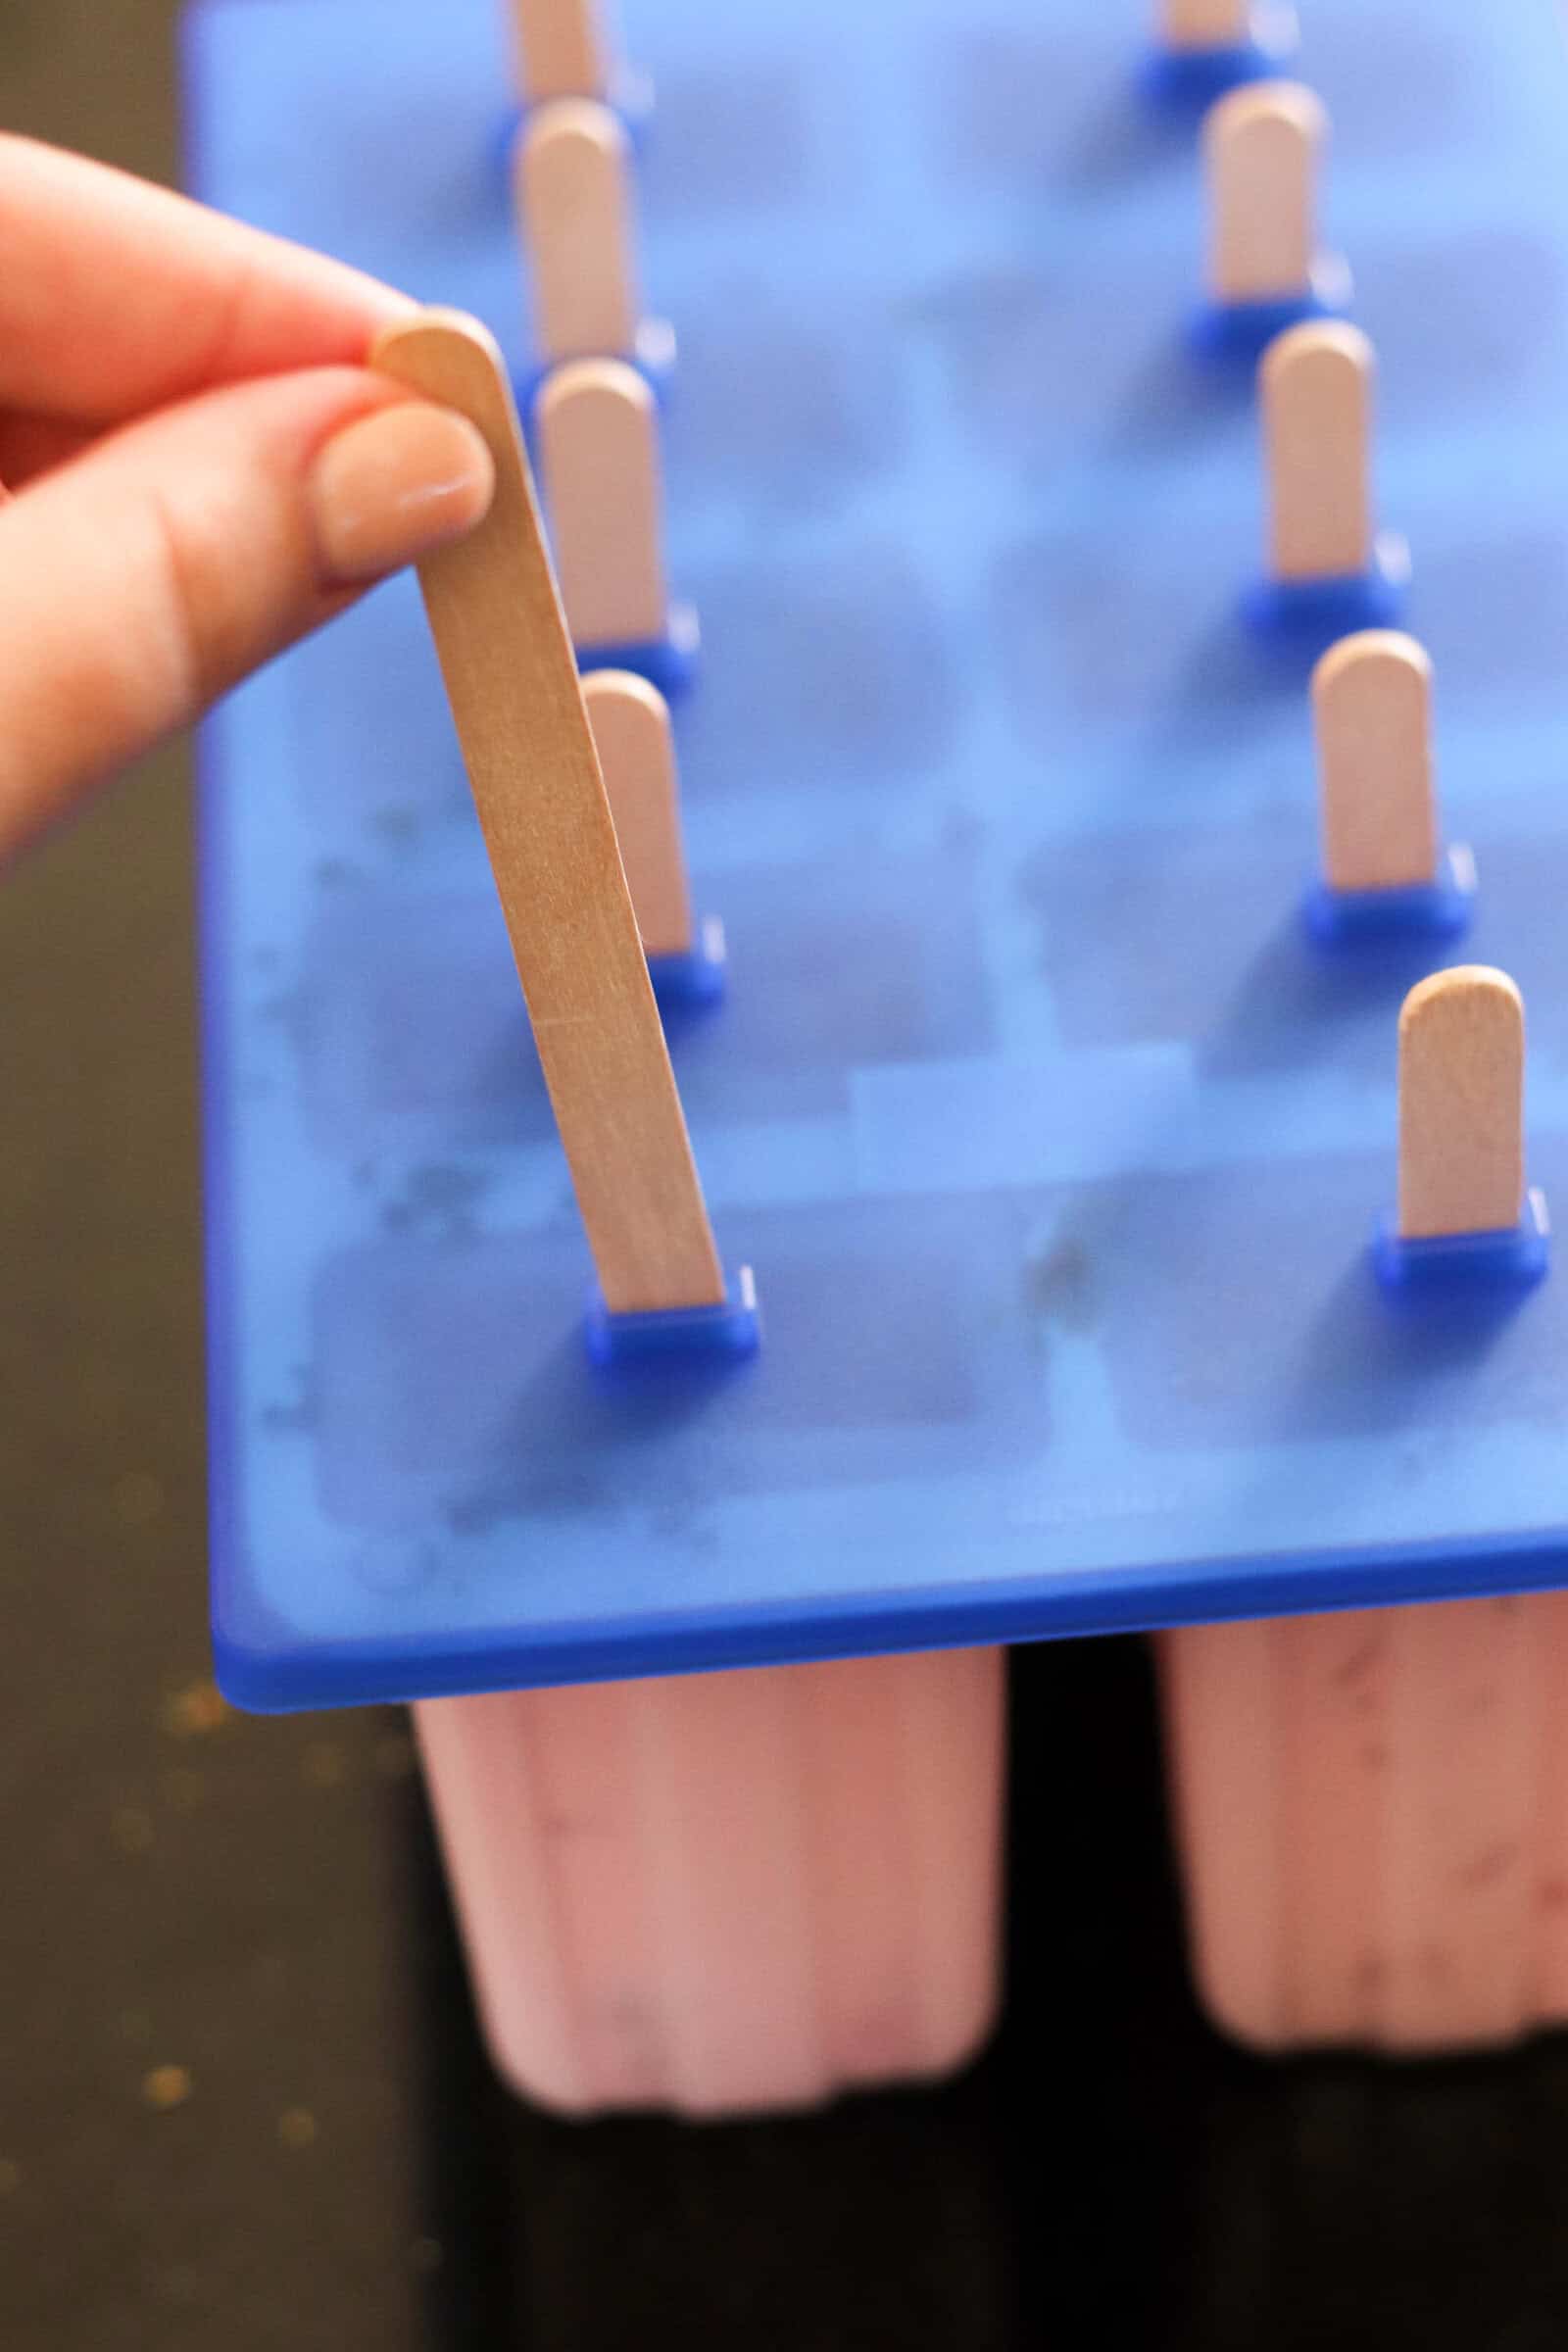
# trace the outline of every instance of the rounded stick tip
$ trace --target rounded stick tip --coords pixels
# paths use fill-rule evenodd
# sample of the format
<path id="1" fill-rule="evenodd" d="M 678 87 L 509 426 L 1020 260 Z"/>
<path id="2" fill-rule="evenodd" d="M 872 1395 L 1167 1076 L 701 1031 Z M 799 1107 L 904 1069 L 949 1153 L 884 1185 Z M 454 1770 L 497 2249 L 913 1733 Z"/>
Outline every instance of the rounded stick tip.
<path id="1" fill-rule="evenodd" d="M 1275 337 L 1265 348 L 1258 369 L 1265 392 L 1298 368 L 1325 362 L 1352 369 L 1359 375 L 1369 377 L 1375 370 L 1375 351 L 1368 336 L 1358 327 L 1343 319 L 1310 319 L 1296 324 Z"/>
<path id="2" fill-rule="evenodd" d="M 654 684 L 637 673 L 612 667 L 588 671 L 582 678 L 582 693 L 590 710 L 609 706 L 638 706 L 658 722 L 668 725 L 668 706 L 665 698 Z"/>
<path id="3" fill-rule="evenodd" d="M 1210 154 L 1245 136 L 1259 124 L 1282 125 L 1296 132 L 1304 144 L 1317 145 L 1328 135 L 1329 114 L 1317 94 L 1306 84 L 1287 79 L 1253 80 L 1230 91 L 1216 101 L 1204 117 L 1202 134 L 1205 148 Z"/>
<path id="4" fill-rule="evenodd" d="M 620 117 L 601 100 L 585 97 L 562 97 L 545 101 L 525 114 L 517 130 L 516 151 L 519 159 L 553 147 L 578 145 L 618 159 L 630 154 L 630 140 Z"/>
<path id="5" fill-rule="evenodd" d="M 537 405 L 542 425 L 565 404 L 591 395 L 620 404 L 651 416 L 655 407 L 654 395 L 644 375 L 624 361 L 598 358 L 567 361 L 550 370 L 540 390 Z"/>
<path id="6" fill-rule="evenodd" d="M 429 306 L 383 331 L 372 346 L 369 362 L 371 368 L 384 368 L 400 352 L 417 345 L 427 348 L 433 343 L 444 343 L 481 356 L 504 374 L 505 365 L 498 343 L 487 326 L 478 318 L 451 307 Z"/>
<path id="7" fill-rule="evenodd" d="M 1399 1040 L 1402 1048 L 1418 1031 L 1435 1023 L 1476 1018 L 1494 1024 L 1499 1033 L 1524 1032 L 1524 1002 L 1516 983 L 1498 968 L 1476 964 L 1449 966 L 1421 980 L 1406 994 L 1399 1015 Z"/>
<path id="8" fill-rule="evenodd" d="M 1435 884 L 1439 861 L 1431 737 L 1432 664 L 1422 645 L 1407 635 L 1392 629 L 1367 629 L 1343 638 L 1322 654 L 1311 674 L 1311 704 L 1317 756 L 1324 879 L 1331 890 L 1354 894 L 1421 888 Z"/>
<path id="9" fill-rule="evenodd" d="M 1381 669 L 1401 671 L 1428 687 L 1433 675 L 1431 659 L 1419 641 L 1404 632 L 1391 629 L 1369 629 L 1355 632 L 1335 642 L 1319 658 L 1312 670 L 1311 689 L 1314 701 L 1320 705 L 1346 677 L 1374 665 Z"/>
<path id="10" fill-rule="evenodd" d="M 1401 1008 L 1398 1027 L 1399 1157 L 1398 1233 L 1412 1240 L 1509 1231 L 1519 1223 L 1525 1200 L 1523 1137 L 1525 1013 L 1519 990 L 1505 972 L 1483 965 L 1459 965 L 1431 975 L 1410 991 Z"/>

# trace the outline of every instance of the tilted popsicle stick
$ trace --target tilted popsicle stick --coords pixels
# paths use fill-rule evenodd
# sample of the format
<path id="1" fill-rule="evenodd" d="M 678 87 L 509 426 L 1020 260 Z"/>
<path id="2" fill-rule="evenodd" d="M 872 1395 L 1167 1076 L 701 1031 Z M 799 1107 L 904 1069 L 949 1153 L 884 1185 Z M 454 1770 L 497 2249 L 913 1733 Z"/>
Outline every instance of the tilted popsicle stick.
<path id="1" fill-rule="evenodd" d="M 1321 658 L 1312 676 L 1312 695 L 1318 762 L 1324 879 L 1334 890 L 1355 892 L 1415 886 L 1433 881 L 1439 850 L 1432 769 L 1431 711 L 1432 668 L 1425 651 L 1415 640 L 1400 632 L 1370 630 L 1341 640 Z"/>
<path id="2" fill-rule="evenodd" d="M 521 240 L 530 262 L 536 338 L 541 357 L 551 366 L 569 359 L 631 353 L 637 341 L 640 311 L 634 267 L 629 137 L 612 110 L 593 101 L 566 99 L 540 108 L 529 117 L 516 150 L 515 185 Z"/>
<path id="3" fill-rule="evenodd" d="M 1260 377 L 1270 526 L 1269 570 L 1279 580 L 1349 575 L 1367 570 L 1374 555 L 1369 454 L 1374 355 L 1366 335 L 1344 322 L 1312 321 L 1294 327 L 1270 343 L 1261 363 Z"/>
<path id="4" fill-rule="evenodd" d="M 562 97 L 606 98 L 610 88 L 610 63 L 597 0 L 511 0 L 521 88 L 525 102 L 535 106 Z"/>
<path id="5" fill-rule="evenodd" d="M 383 335 L 373 359 L 381 373 L 468 416 L 484 435 L 496 464 L 497 493 L 490 515 L 469 537 L 431 556 L 419 566 L 420 582 L 539 1052 L 607 1305 L 612 1313 L 720 1302 L 724 1287 L 615 840 L 614 830 L 539 520 L 504 365 L 489 333 L 464 315 L 433 310 Z"/>
<path id="6" fill-rule="evenodd" d="M 564 604 L 572 638 L 578 648 L 657 641 L 667 628 L 668 605 L 662 555 L 662 494 L 656 403 L 647 382 L 635 369 L 617 361 L 577 361 L 554 370 L 541 389 L 537 411 L 540 461 Z"/>
<path id="7" fill-rule="evenodd" d="M 693 923 L 681 836 L 675 755 L 667 704 L 656 688 L 639 676 L 622 670 L 590 672 L 583 681 L 583 695 L 601 763 L 622 859 L 646 953 L 651 956 L 684 953 L 692 947 Z"/>
<path id="8" fill-rule="evenodd" d="M 1252 14 L 1252 0 L 1156 0 L 1156 37 L 1165 46 L 1178 49 L 1241 46 L 1250 36 Z"/>
<path id="9" fill-rule="evenodd" d="M 1519 991 L 1506 974 L 1473 964 L 1441 971 L 1420 982 L 1403 1001 L 1398 1027 L 1399 1167 L 1398 1231 L 1407 1239 L 1508 1229 L 1519 1222 L 1524 1204 L 1523 1092 L 1524 1013 Z"/>
<path id="10" fill-rule="evenodd" d="M 1209 234 L 1207 283 L 1211 299 L 1220 304 L 1254 302 L 1296 295 L 1309 284 L 1317 255 L 1316 203 L 1320 158 L 1328 127 L 1327 114 L 1312 90 L 1291 81 L 1264 81 L 1234 89 L 1208 111 L 1202 132 L 1208 195 Z"/>

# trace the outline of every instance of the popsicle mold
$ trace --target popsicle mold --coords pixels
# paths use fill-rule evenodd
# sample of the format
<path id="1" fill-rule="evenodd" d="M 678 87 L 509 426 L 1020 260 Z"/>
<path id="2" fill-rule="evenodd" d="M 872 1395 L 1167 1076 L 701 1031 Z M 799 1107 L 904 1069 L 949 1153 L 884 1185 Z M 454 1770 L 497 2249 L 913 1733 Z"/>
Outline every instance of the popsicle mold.
<path id="1" fill-rule="evenodd" d="M 1557 1694 L 1568 1633 L 1568 1593 L 1541 1592 L 1186 1629 L 1159 1639 L 1173 1806 L 1185 1875 L 1194 1968 L 1200 1996 L 1217 2025 L 1246 2044 L 1270 2053 L 1339 2044 L 1411 2054 L 1494 2047 L 1568 2016 L 1568 1721 Z"/>
<path id="2" fill-rule="evenodd" d="M 706 2118 L 810 2106 L 843 2089 L 942 2077 L 964 2064 L 988 2035 L 997 2007 L 1004 1675 L 1000 1650 L 897 1656 L 422 1702 L 415 1708 L 419 1743 L 495 2066 L 516 2090 L 564 2114 L 658 2107 Z"/>

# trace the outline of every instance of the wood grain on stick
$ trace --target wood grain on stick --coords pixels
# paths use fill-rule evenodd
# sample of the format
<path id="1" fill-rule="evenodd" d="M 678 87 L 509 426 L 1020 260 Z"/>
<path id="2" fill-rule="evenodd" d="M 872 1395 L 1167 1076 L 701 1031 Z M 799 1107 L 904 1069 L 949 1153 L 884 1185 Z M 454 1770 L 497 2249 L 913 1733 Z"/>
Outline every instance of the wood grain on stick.
<path id="1" fill-rule="evenodd" d="M 631 672 L 604 670 L 590 673 L 583 679 L 583 692 L 644 948 L 649 956 L 684 953 L 692 947 L 693 923 L 682 841 L 674 744 L 666 701 L 652 684 Z"/>
<path id="2" fill-rule="evenodd" d="M 543 1067 L 607 1304 L 615 1312 L 719 1301 L 723 1283 L 652 989 L 573 659 L 544 542 L 506 371 L 495 343 L 477 322 L 456 313 L 428 312 L 382 337 L 373 363 L 385 376 L 466 415 L 485 436 L 495 462 L 498 491 L 489 516 L 471 535 L 424 560 L 419 578 Z"/>
<path id="3" fill-rule="evenodd" d="M 1368 339 L 1356 328 L 1339 321 L 1313 321 L 1294 327 L 1270 343 L 1259 368 L 1270 522 L 1269 570 L 1281 580 L 1349 575 L 1369 568 L 1375 548 L 1370 486 L 1370 441 L 1374 356 Z"/>
<path id="4" fill-rule="evenodd" d="M 564 604 L 573 641 L 579 648 L 654 641 L 665 634 L 669 613 L 662 554 L 662 489 L 656 402 L 644 377 L 626 364 L 612 360 L 575 361 L 554 370 L 541 389 L 536 413 L 541 467 Z"/>
<path id="5" fill-rule="evenodd" d="M 1431 712 L 1432 668 L 1425 651 L 1413 638 L 1399 632 L 1371 629 L 1341 640 L 1319 660 L 1312 680 L 1324 880 L 1335 890 L 1355 892 L 1415 886 L 1433 881 L 1440 854 L 1433 780 Z"/>
<path id="6" fill-rule="evenodd" d="M 1240 46 L 1250 37 L 1253 0 L 1156 0 L 1156 38 L 1170 49 L 1194 49 Z"/>
<path id="7" fill-rule="evenodd" d="M 1327 116 L 1317 96 L 1301 83 L 1264 80 L 1233 90 L 1208 110 L 1202 132 L 1208 198 L 1208 291 L 1216 303 L 1241 303 L 1288 297 L 1308 286 L 1317 255 L 1316 203 L 1320 157 L 1327 133 Z"/>
<path id="8" fill-rule="evenodd" d="M 1506 974 L 1472 964 L 1441 971 L 1420 982 L 1403 1001 L 1398 1031 L 1399 1165 L 1398 1225 L 1401 1236 L 1416 1238 L 1508 1229 L 1518 1223 L 1524 1204 L 1523 1093 L 1524 1014 L 1519 991 Z"/>
<path id="9" fill-rule="evenodd" d="M 640 310 L 634 268 L 629 139 L 620 121 L 607 106 L 570 98 L 543 106 L 530 115 L 516 149 L 515 185 L 521 240 L 529 260 L 537 346 L 544 361 L 553 365 L 569 359 L 631 353 L 637 343 Z"/>
<path id="10" fill-rule="evenodd" d="M 601 25 L 599 0 L 510 0 L 522 94 L 530 105 L 564 97 L 606 98 L 610 87 L 609 56 Z"/>

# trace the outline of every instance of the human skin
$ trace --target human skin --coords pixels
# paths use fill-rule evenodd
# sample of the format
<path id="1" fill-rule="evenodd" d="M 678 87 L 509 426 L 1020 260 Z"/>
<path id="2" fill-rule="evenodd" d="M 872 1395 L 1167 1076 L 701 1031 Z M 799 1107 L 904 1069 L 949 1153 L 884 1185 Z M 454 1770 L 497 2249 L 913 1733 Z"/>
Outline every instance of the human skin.
<path id="1" fill-rule="evenodd" d="M 0 864 L 63 817 L 138 752 L 192 719 L 253 668 L 343 608 L 371 581 L 472 526 L 487 510 L 494 483 L 487 450 L 466 419 L 416 402 L 364 364 L 376 336 L 414 307 L 395 290 L 127 175 L 12 135 L 0 138 L 0 480 L 8 492 L 0 521 Z"/>

